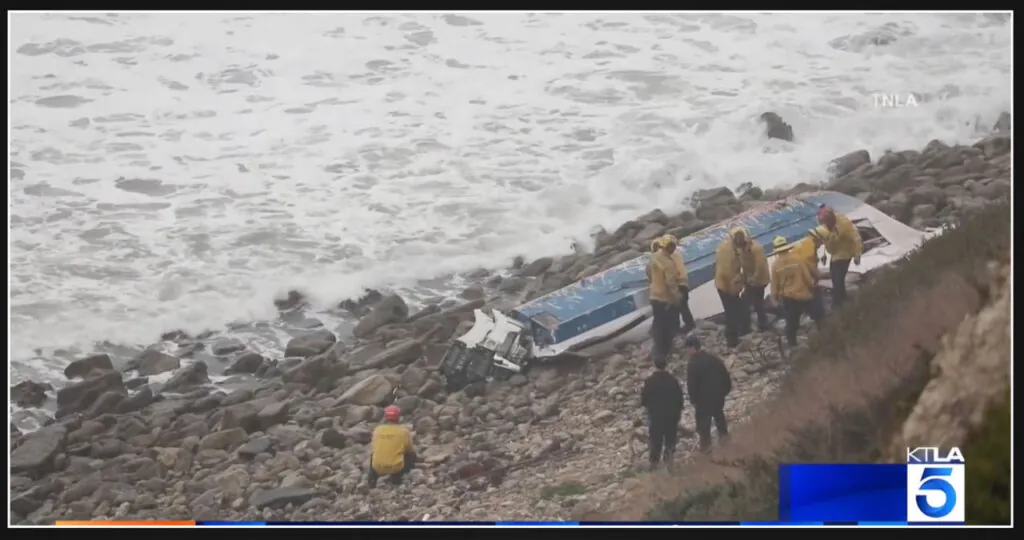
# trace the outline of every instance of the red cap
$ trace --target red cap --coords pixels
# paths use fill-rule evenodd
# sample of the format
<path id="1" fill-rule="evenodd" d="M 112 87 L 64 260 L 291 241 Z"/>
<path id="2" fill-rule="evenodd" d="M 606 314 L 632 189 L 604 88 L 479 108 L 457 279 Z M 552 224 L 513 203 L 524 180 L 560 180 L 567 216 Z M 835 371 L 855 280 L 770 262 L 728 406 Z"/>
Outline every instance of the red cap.
<path id="1" fill-rule="evenodd" d="M 384 409 L 384 418 L 389 421 L 399 421 L 401 413 L 400 408 L 394 405 L 390 405 Z"/>

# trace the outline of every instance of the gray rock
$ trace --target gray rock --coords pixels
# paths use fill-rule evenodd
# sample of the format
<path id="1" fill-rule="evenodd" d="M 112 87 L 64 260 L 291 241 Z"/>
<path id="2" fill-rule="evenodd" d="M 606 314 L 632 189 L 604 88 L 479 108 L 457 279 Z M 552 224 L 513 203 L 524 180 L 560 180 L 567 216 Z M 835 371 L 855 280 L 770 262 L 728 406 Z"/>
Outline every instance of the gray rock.
<path id="1" fill-rule="evenodd" d="M 205 362 L 197 361 L 177 371 L 167 382 L 162 389 L 166 392 L 177 391 L 182 391 L 192 387 L 209 383 L 208 368 Z"/>
<path id="2" fill-rule="evenodd" d="M 267 405 L 261 409 L 257 416 L 262 429 L 265 430 L 273 426 L 287 422 L 289 415 L 289 403 L 286 401 L 278 401 Z"/>
<path id="3" fill-rule="evenodd" d="M 544 273 L 553 263 L 553 258 L 549 257 L 542 257 L 526 265 L 519 271 L 519 275 L 523 277 L 535 277 Z"/>
<path id="4" fill-rule="evenodd" d="M 384 325 L 402 322 L 408 317 L 409 313 L 408 307 L 403 299 L 394 293 L 384 298 L 378 303 L 372 309 L 366 316 L 362 317 L 353 329 L 353 334 L 355 337 L 364 338 L 370 335 L 379 328 Z"/>
<path id="5" fill-rule="evenodd" d="M 233 338 L 226 338 L 215 341 L 211 347 L 211 352 L 217 356 L 225 356 L 235 352 L 245 350 L 246 346 L 240 340 Z"/>
<path id="6" fill-rule="evenodd" d="M 268 452 L 271 448 L 272 444 L 270 437 L 262 436 L 247 442 L 237 449 L 238 456 L 248 459 L 254 459 L 257 455 Z"/>
<path id="7" fill-rule="evenodd" d="M 73 361 L 65 368 L 64 373 L 67 378 L 74 378 L 85 377 L 91 370 L 105 370 L 112 371 L 114 367 L 108 354 L 97 354 Z"/>
<path id="8" fill-rule="evenodd" d="M 341 404 L 372 405 L 382 405 L 390 402 L 393 394 L 394 384 L 385 375 L 374 374 L 359 382 L 342 394 L 338 401 Z"/>
<path id="9" fill-rule="evenodd" d="M 777 114 L 773 112 L 765 112 L 760 116 L 760 120 L 765 124 L 765 132 L 767 137 L 792 142 L 794 138 L 791 126 L 787 123 Z"/>
<path id="10" fill-rule="evenodd" d="M 411 391 L 412 390 L 421 388 L 428 378 L 428 375 L 426 371 L 415 366 L 409 366 L 402 374 L 399 382 L 401 388 Z"/>
<path id="11" fill-rule="evenodd" d="M 124 385 L 121 374 L 114 371 L 95 372 L 85 380 L 68 386 L 58 391 L 57 396 L 57 416 L 62 417 L 74 412 L 83 412 L 91 406 L 96 399 L 106 392 L 116 392 L 127 395 L 127 390 Z"/>
<path id="12" fill-rule="evenodd" d="M 12 387 L 10 391 L 10 396 L 12 401 L 21 407 L 41 407 L 47 398 L 47 392 L 53 390 L 52 385 L 26 380 Z"/>
<path id="13" fill-rule="evenodd" d="M 247 434 L 245 430 L 241 428 L 234 428 L 211 433 L 202 438 L 199 443 L 199 448 L 206 450 L 231 450 L 240 445 L 246 440 Z"/>
<path id="14" fill-rule="evenodd" d="M 180 368 L 180 358 L 152 349 L 149 349 L 145 351 L 129 364 L 129 368 L 135 367 L 141 376 L 150 376 L 174 370 Z"/>
<path id="15" fill-rule="evenodd" d="M 318 495 L 316 491 L 304 488 L 288 487 L 283 488 L 279 488 L 260 490 L 255 493 L 250 497 L 249 502 L 251 506 L 259 509 L 266 508 L 280 509 L 290 504 L 298 506 L 310 500 Z"/>
<path id="16" fill-rule="evenodd" d="M 326 447 L 338 449 L 344 449 L 347 445 L 347 437 L 342 433 L 332 428 L 329 428 L 320 433 L 320 440 L 321 444 Z"/>
<path id="17" fill-rule="evenodd" d="M 391 368 L 412 363 L 421 357 L 423 353 L 423 346 L 420 341 L 413 339 L 406 339 L 392 345 L 357 365 L 354 362 L 350 367 L 352 371 L 358 371 L 370 369 L 376 369 Z"/>
<path id="18" fill-rule="evenodd" d="M 225 374 L 235 374 L 242 373 L 251 374 L 256 373 L 263 364 L 266 359 L 261 355 L 254 352 L 245 352 L 237 357 L 229 367 L 225 370 Z"/>
<path id="19" fill-rule="evenodd" d="M 46 474 L 54 469 L 55 459 L 65 448 L 67 444 L 68 432 L 64 426 L 57 424 L 44 427 L 32 433 L 24 435 L 21 444 L 10 453 L 10 473 L 14 475 L 25 473 L 36 475 Z"/>
<path id="20" fill-rule="evenodd" d="M 865 150 L 859 150 L 834 159 L 830 164 L 830 170 L 835 177 L 841 177 L 852 172 L 859 167 L 865 164 L 871 164 L 870 154 Z"/>
<path id="21" fill-rule="evenodd" d="M 294 338 L 288 342 L 285 352 L 285 357 L 311 357 L 327 351 L 337 340 L 336 336 L 328 330 L 322 329 Z"/>

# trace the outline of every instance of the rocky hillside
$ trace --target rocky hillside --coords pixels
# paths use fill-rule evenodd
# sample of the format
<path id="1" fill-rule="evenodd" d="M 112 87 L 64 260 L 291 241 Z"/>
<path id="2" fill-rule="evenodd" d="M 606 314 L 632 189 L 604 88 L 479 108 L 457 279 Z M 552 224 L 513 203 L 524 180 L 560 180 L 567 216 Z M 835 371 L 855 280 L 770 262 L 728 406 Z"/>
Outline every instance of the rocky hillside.
<path id="1" fill-rule="evenodd" d="M 763 202 L 821 186 L 799 185 L 787 192 L 749 188 L 737 196 L 725 188 L 697 193 L 693 210 L 670 216 L 657 210 L 598 236 L 594 253 L 519 262 L 510 274 L 474 273 L 463 304 L 430 306 L 412 315 L 401 297 L 375 294 L 342 307 L 361 316 L 351 339 L 342 340 L 310 320 L 308 334 L 290 341 L 283 359 L 263 358 L 241 343 L 177 333 L 165 335 L 171 349 L 151 348 L 123 366 L 101 354 L 76 361 L 67 366 L 68 384 L 55 392 L 30 381 L 12 388 L 12 399 L 27 407 L 49 406 L 57 412 L 43 428 L 27 434 L 11 423 L 11 521 L 42 525 L 61 519 L 384 520 L 560 520 L 601 510 L 616 518 L 615 506 L 650 479 L 637 470 L 643 462 L 637 388 L 650 371 L 645 344 L 627 346 L 603 359 L 536 369 L 509 381 L 472 385 L 457 393 L 447 393 L 436 369 L 447 340 L 471 324 L 472 309 L 486 305 L 502 307 L 553 290 L 640 254 L 654 237 L 669 231 L 681 237 Z M 890 152 L 874 160 L 864 151 L 836 159 L 832 189 L 854 194 L 915 227 L 952 223 L 1008 198 L 1010 182 L 1010 135 L 999 132 L 971 146 L 947 146 L 934 140 L 921 151 Z M 728 360 L 736 383 L 726 411 L 735 422 L 743 422 L 775 395 L 791 362 L 781 356 L 776 335 L 751 335 Z M 402 409 L 423 460 L 401 486 L 365 487 L 369 435 L 385 404 L 396 402 Z M 209 384 L 210 365 L 198 359 L 200 353 L 239 375 L 226 392 Z M 710 349 L 718 351 L 724 343 L 718 325 L 704 320 L 698 329 Z M 297 293 L 279 305 L 283 317 L 302 317 L 303 299 Z M 694 441 L 684 439 L 682 457 L 687 458 Z M 675 359 L 671 368 L 682 376 L 682 359 Z"/>

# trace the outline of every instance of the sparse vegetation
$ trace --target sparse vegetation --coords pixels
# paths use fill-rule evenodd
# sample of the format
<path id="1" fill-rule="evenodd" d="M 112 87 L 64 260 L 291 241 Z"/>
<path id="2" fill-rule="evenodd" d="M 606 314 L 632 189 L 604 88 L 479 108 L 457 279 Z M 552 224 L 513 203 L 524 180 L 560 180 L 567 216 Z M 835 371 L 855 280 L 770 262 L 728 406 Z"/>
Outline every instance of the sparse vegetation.
<path id="1" fill-rule="evenodd" d="M 932 375 L 929 363 L 939 348 L 941 336 L 958 325 L 964 316 L 980 308 L 988 295 L 984 267 L 990 260 L 1007 261 L 1011 244 L 1009 206 L 1002 205 L 966 219 L 959 228 L 927 243 L 897 266 L 883 270 L 864 289 L 830 317 L 825 327 L 810 340 L 808 349 L 797 357 L 780 393 L 761 415 L 736 431 L 732 444 L 715 454 L 714 463 L 742 474 L 703 481 L 688 477 L 689 485 L 677 498 L 663 501 L 648 512 L 648 520 L 777 520 L 777 464 L 788 462 L 867 462 L 895 460 L 890 444 Z M 982 430 L 963 450 L 969 458 L 967 520 L 972 523 L 1009 523 L 1009 401 L 992 409 Z"/>
<path id="2" fill-rule="evenodd" d="M 545 487 L 542 491 L 541 498 L 545 500 L 550 500 L 557 497 L 562 497 L 578 495 L 585 493 L 585 486 L 576 482 L 566 482 L 559 484 Z"/>

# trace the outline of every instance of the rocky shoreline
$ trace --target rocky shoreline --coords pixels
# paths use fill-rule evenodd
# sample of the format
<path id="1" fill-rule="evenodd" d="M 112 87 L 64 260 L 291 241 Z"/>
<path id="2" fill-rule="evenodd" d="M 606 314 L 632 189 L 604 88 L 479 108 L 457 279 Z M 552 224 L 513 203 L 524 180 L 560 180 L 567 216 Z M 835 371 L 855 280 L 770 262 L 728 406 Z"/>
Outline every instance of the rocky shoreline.
<path id="1" fill-rule="evenodd" d="M 737 195 L 724 187 L 695 193 L 692 210 L 669 216 L 658 209 L 596 236 L 594 252 L 517 262 L 509 276 L 478 271 L 458 302 L 431 305 L 413 314 L 402 297 L 374 292 L 340 306 L 360 319 L 344 341 L 303 314 L 304 301 L 298 292 L 277 303 L 283 317 L 304 322 L 309 331 L 289 341 L 282 359 L 265 358 L 241 341 L 173 332 L 164 336 L 166 347 L 148 349 L 124 364 L 104 353 L 77 360 L 66 366 L 67 385 L 56 391 L 54 418 L 39 430 L 25 434 L 11 422 L 11 522 L 47 525 L 58 519 L 376 520 L 429 520 L 565 519 L 600 502 L 620 497 L 644 460 L 632 452 L 634 433 L 641 425 L 636 389 L 649 371 L 646 344 L 624 346 L 614 354 L 582 364 L 545 366 L 506 382 L 479 383 L 448 394 L 436 369 L 448 340 L 471 325 L 473 308 L 507 307 L 561 287 L 641 254 L 653 237 L 668 232 L 682 237 L 764 202 L 823 187 L 800 184 L 788 190 L 762 190 L 752 185 Z M 1007 113 L 994 134 L 969 146 L 949 146 L 934 140 L 923 148 L 872 156 L 861 150 L 834 159 L 830 189 L 854 195 L 916 228 L 954 224 L 963 216 L 1009 197 L 1011 183 L 1009 117 Z M 423 460 L 400 487 L 365 488 L 369 436 L 386 403 L 401 406 Z M 773 336 L 750 336 L 729 360 L 736 384 L 726 412 L 737 422 L 747 418 L 774 390 L 787 365 Z M 46 406 L 53 389 L 27 380 L 11 389 L 11 401 L 25 407 Z M 712 352 L 719 352 L 725 342 L 716 323 L 701 321 L 699 331 Z M 222 380 L 218 388 L 209 384 L 212 370 L 235 376 L 236 388 Z M 681 360 L 672 368 L 682 376 Z"/>

